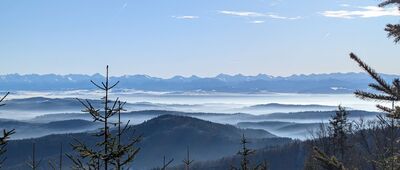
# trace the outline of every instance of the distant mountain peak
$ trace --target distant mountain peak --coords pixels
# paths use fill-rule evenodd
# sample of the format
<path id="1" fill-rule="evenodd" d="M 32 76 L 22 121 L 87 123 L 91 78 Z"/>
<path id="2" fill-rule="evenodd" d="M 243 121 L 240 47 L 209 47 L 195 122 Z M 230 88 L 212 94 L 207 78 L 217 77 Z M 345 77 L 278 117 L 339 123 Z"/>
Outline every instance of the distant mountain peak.
<path id="1" fill-rule="evenodd" d="M 368 90 L 366 85 L 373 81 L 366 73 L 345 73 L 303 74 L 298 74 L 284 77 L 280 76 L 273 76 L 265 74 L 260 74 L 252 76 L 248 76 L 241 74 L 231 75 L 222 73 L 214 77 L 203 78 L 195 75 L 188 77 L 178 75 L 171 78 L 159 78 L 141 74 L 134 75 L 114 76 L 110 77 L 112 81 L 122 81 L 118 88 L 123 89 L 132 89 L 146 91 L 192 91 L 215 92 L 228 92 L 243 93 L 266 92 L 289 93 L 351 93 L 355 89 L 364 90 Z M 0 89 L 7 91 L 26 90 L 66 90 L 89 89 L 95 89 L 89 81 L 91 80 L 100 81 L 104 79 L 103 75 L 97 73 L 92 75 L 76 74 L 63 75 L 49 74 L 44 75 L 34 74 L 23 75 L 15 74 L 11 74 L 0 76 Z M 400 76 L 396 75 L 382 74 L 383 78 L 387 80 L 391 80 Z"/>

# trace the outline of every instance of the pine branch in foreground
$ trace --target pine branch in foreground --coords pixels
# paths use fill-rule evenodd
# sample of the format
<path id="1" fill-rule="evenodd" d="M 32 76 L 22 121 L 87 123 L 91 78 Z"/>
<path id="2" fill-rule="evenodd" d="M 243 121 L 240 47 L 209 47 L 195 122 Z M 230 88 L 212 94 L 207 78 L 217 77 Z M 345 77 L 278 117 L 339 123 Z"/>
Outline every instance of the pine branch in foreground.
<path id="1" fill-rule="evenodd" d="M 0 138 L 0 168 L 3 168 L 3 165 L 7 158 L 3 155 L 7 152 L 7 148 L 6 148 L 11 135 L 15 133 L 15 129 L 14 129 L 8 131 L 5 129 L 3 129 L 3 134 Z M 9 94 L 9 92 L 7 92 L 4 96 L 0 98 L 0 106 L 4 106 L 6 104 L 2 104 L 2 103 L 4 100 Z"/>
<path id="2" fill-rule="evenodd" d="M 394 42 L 397 43 L 399 43 L 400 41 L 400 24 L 387 24 L 385 30 L 386 31 L 388 32 L 388 37 L 390 38 L 394 38 Z M 397 6 L 400 12 L 400 0 L 385 0 L 385 1 L 379 4 L 378 6 L 380 7 L 384 7 L 388 6 L 393 5 Z"/>
<path id="3" fill-rule="evenodd" d="M 378 104 L 377 108 L 384 112 L 388 119 L 385 119 L 378 116 L 379 120 L 382 121 L 385 126 L 384 129 L 389 131 L 389 134 L 385 138 L 385 148 L 384 146 L 385 155 L 375 160 L 370 160 L 383 169 L 400 169 L 400 164 L 398 160 L 400 160 L 399 149 L 396 145 L 399 141 L 398 134 L 399 129 L 400 113 L 400 107 L 395 105 L 395 103 L 400 101 L 400 81 L 398 78 L 394 79 L 391 83 L 386 82 L 378 73 L 359 58 L 355 54 L 351 53 L 350 58 L 357 62 L 361 68 L 365 70 L 376 83 L 372 83 L 368 85 L 378 93 L 367 92 L 363 91 L 356 91 L 355 94 L 358 97 L 365 100 L 374 100 L 380 102 L 386 102 L 387 104 L 391 103 L 391 107 Z M 395 4 L 399 5 L 399 0 L 388 0 L 381 4 L 384 6 L 391 4 Z"/>
<path id="4" fill-rule="evenodd" d="M 333 156 L 331 157 L 327 156 L 324 152 L 320 151 L 317 147 L 314 147 L 313 150 L 313 158 L 319 162 L 320 166 L 327 170 L 346 170 L 346 169 L 341 162 L 336 159 L 337 158 Z"/>

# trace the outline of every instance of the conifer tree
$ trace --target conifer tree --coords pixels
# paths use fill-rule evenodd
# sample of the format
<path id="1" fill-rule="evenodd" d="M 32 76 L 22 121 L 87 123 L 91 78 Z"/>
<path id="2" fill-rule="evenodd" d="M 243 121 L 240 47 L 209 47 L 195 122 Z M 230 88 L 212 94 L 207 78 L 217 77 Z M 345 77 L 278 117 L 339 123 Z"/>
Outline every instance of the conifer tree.
<path id="1" fill-rule="evenodd" d="M 238 156 L 239 155 L 242 157 L 241 162 L 241 170 L 249 170 L 250 166 L 249 156 L 255 153 L 255 150 L 250 149 L 246 148 L 248 147 L 245 145 L 249 143 L 247 139 L 245 137 L 243 133 L 241 140 L 242 150 L 238 152 Z"/>
<path id="2" fill-rule="evenodd" d="M 345 153 L 349 147 L 349 145 L 347 141 L 347 136 L 350 131 L 351 133 L 351 124 L 348 122 L 347 117 L 349 113 L 345 110 L 345 108 L 339 105 L 337 110 L 331 120 L 329 120 L 330 128 L 332 132 L 331 136 L 332 142 L 334 149 L 334 155 L 338 155 L 342 161 L 345 160 Z"/>
<path id="3" fill-rule="evenodd" d="M 344 168 L 343 161 L 348 161 L 349 158 L 345 156 L 346 153 L 350 147 L 348 141 L 347 142 L 348 135 L 351 131 L 351 124 L 348 122 L 347 117 L 349 114 L 345 109 L 345 108 L 339 105 L 338 109 L 329 121 L 329 132 L 328 136 L 317 140 L 324 140 L 329 142 L 329 146 L 322 146 L 325 147 L 329 147 L 329 149 L 324 148 L 325 152 L 320 150 L 316 145 L 313 146 L 311 155 L 312 159 L 308 159 L 305 165 L 306 165 L 308 169 L 320 169 L 317 167 L 322 167 L 323 169 L 334 170 L 343 170 Z M 336 158 L 340 156 L 340 160 Z M 332 155 L 331 158 L 327 155 Z"/>
<path id="4" fill-rule="evenodd" d="M 73 161 L 73 169 L 93 169 L 98 170 L 101 168 L 108 170 L 110 165 L 114 165 L 115 169 L 122 169 L 122 167 L 126 166 L 133 161 L 140 149 L 135 146 L 141 140 L 141 136 L 130 138 L 126 144 L 123 144 L 121 139 L 126 130 L 130 128 L 128 121 L 122 129 L 121 126 L 121 110 L 122 112 L 124 103 L 120 102 L 119 98 L 112 102 L 109 98 L 109 93 L 119 82 L 119 81 L 111 85 L 109 81 L 108 65 L 106 68 L 106 74 L 105 81 L 99 85 L 92 81 L 93 84 L 105 93 L 104 97 L 102 98 L 103 102 L 103 109 L 95 108 L 89 100 L 76 99 L 86 108 L 83 111 L 90 114 L 95 122 L 101 122 L 105 126 L 94 136 L 101 138 L 101 142 L 96 143 L 96 147 L 91 148 L 75 138 L 75 144 L 72 144 L 73 149 L 78 152 L 79 156 L 75 157 L 72 155 L 66 155 Z M 118 126 L 116 134 L 112 134 L 110 128 L 113 124 Z M 118 114 L 118 122 L 114 123 L 109 120 L 116 114 Z"/>
<path id="5" fill-rule="evenodd" d="M 36 148 L 35 143 L 32 143 L 32 155 L 31 160 L 27 162 L 27 165 L 33 170 L 37 170 L 39 168 L 41 161 L 40 159 L 39 162 L 36 158 Z"/>
<path id="6" fill-rule="evenodd" d="M 8 143 L 8 141 L 11 135 L 15 133 L 15 129 L 8 131 L 4 129 L 3 130 L 3 134 L 0 138 L 0 168 L 2 168 L 4 163 L 7 158 L 4 156 L 3 156 L 6 152 L 7 151 L 6 147 Z M 9 94 L 9 92 L 8 92 L 1 98 L 0 99 L 0 106 L 4 106 L 6 104 L 2 104 L 2 103 L 4 100 Z"/>
<path id="7" fill-rule="evenodd" d="M 139 143 L 142 137 L 141 135 L 137 137 L 132 138 L 127 144 L 123 144 L 121 140 L 124 134 L 127 130 L 131 128 L 131 126 L 129 126 L 130 120 L 124 125 L 124 127 L 121 126 L 123 122 L 121 120 L 121 111 L 127 111 L 122 107 L 127 103 L 125 102 L 117 101 L 118 105 L 117 109 L 118 117 L 118 123 L 117 121 L 118 130 L 116 136 L 116 142 L 114 137 L 113 139 L 112 137 L 112 144 L 111 144 L 114 148 L 112 154 L 114 158 L 113 159 L 114 161 L 110 162 L 117 168 L 115 169 L 120 170 L 125 166 L 132 162 L 140 150 L 141 149 L 134 146 L 135 144 Z"/>
<path id="8" fill-rule="evenodd" d="M 265 161 L 261 163 L 256 165 L 257 166 L 253 167 L 250 165 L 250 161 L 249 157 L 255 153 L 255 150 L 250 149 L 246 146 L 249 142 L 245 137 L 245 136 L 243 133 L 240 143 L 242 147 L 240 151 L 237 153 L 241 158 L 240 167 L 239 169 L 233 166 L 231 166 L 231 169 L 234 170 L 266 170 L 268 169 L 268 165 L 266 160 L 263 160 Z"/>
<path id="9" fill-rule="evenodd" d="M 170 159 L 167 163 L 166 158 L 164 155 L 163 160 L 163 165 L 161 169 L 159 170 L 166 170 L 169 165 L 174 161 L 174 159 Z"/>
<path id="10" fill-rule="evenodd" d="M 396 43 L 400 42 L 400 24 L 387 24 L 386 28 L 385 29 L 388 33 L 388 37 L 392 37 L 394 38 L 394 42 Z M 394 5 L 398 6 L 400 13 L 400 0 L 386 0 L 378 5 L 381 7 L 384 7 L 390 5 Z"/>
<path id="11" fill-rule="evenodd" d="M 396 169 L 400 168 L 398 149 L 395 144 L 398 142 L 398 122 L 400 119 L 400 107 L 395 105 L 395 102 L 398 102 L 400 99 L 400 81 L 398 78 L 394 79 L 391 83 L 386 82 L 377 72 L 365 63 L 359 58 L 355 54 L 351 53 L 350 58 L 357 62 L 361 68 L 365 70 L 375 81 L 375 83 L 370 83 L 369 86 L 373 89 L 379 93 L 375 93 L 357 90 L 355 93 L 356 96 L 364 100 L 372 100 L 374 101 L 390 103 L 391 107 L 386 106 L 381 104 L 377 104 L 376 107 L 386 113 L 385 115 L 388 119 L 383 118 L 378 116 L 382 122 L 385 122 L 385 124 L 390 131 L 390 135 L 385 136 L 389 145 L 386 149 L 385 153 L 387 153 L 383 160 L 372 160 L 375 162 L 382 168 L 387 169 Z"/>
<path id="12" fill-rule="evenodd" d="M 63 156 L 63 146 L 61 142 L 60 147 L 59 155 L 58 166 L 57 163 L 52 161 L 53 160 L 49 160 L 49 165 L 51 169 L 55 170 L 59 169 L 57 170 L 62 170 Z"/>
<path id="13" fill-rule="evenodd" d="M 183 161 L 185 168 L 185 170 L 190 170 L 190 166 L 194 161 L 195 160 L 191 160 L 190 155 L 189 147 L 187 147 L 187 153 L 186 157 Z"/>

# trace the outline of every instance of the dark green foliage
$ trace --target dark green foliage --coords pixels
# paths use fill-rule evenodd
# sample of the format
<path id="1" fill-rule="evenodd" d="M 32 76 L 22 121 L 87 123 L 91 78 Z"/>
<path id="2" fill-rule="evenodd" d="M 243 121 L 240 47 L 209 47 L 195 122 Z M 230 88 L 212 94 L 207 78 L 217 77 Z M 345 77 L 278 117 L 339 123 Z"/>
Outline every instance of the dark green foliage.
<path id="1" fill-rule="evenodd" d="M 391 83 L 386 82 L 375 70 L 370 67 L 355 55 L 356 54 L 351 53 L 350 58 L 357 62 L 361 68 L 365 70 L 376 82 L 368 85 L 378 93 L 374 93 L 362 91 L 356 91 L 355 94 L 358 97 L 365 100 L 374 100 L 380 102 L 384 102 L 389 103 L 393 106 L 391 107 L 386 106 L 379 104 L 376 107 L 385 112 L 388 119 L 382 117 L 378 117 L 384 126 L 384 131 L 388 130 L 390 132 L 384 136 L 386 140 L 380 145 L 385 146 L 383 149 L 385 153 L 378 157 L 372 160 L 378 167 L 386 169 L 396 169 L 400 168 L 399 158 L 398 141 L 399 137 L 398 137 L 400 114 L 400 106 L 395 106 L 395 102 L 400 101 L 400 81 L 398 78 L 394 79 Z M 385 6 L 390 4 L 394 4 L 399 5 L 399 0 L 389 0 L 382 3 L 381 6 Z M 383 145 L 388 143 L 390 145 Z"/>
<path id="2" fill-rule="evenodd" d="M 255 150 L 247 148 L 247 144 L 250 142 L 246 139 L 244 134 L 242 134 L 241 142 L 240 143 L 242 147 L 240 151 L 237 153 L 241 158 L 240 164 L 240 168 L 239 169 L 233 166 L 231 166 L 231 169 L 234 170 L 267 170 L 267 165 L 268 167 L 267 161 L 264 159 L 262 163 L 255 165 L 257 166 L 252 167 L 250 161 L 250 156 L 254 154 L 255 154 Z"/>
<path id="3" fill-rule="evenodd" d="M 394 38 L 394 42 L 397 43 L 400 41 L 400 24 L 387 24 L 385 30 L 386 31 L 388 32 L 388 37 L 392 37 Z"/>
<path id="4" fill-rule="evenodd" d="M 115 87 L 119 82 L 112 85 L 109 84 L 108 66 L 107 65 L 106 72 L 105 82 L 103 82 L 99 85 L 92 81 L 93 84 L 105 93 L 105 95 L 102 99 L 104 108 L 102 110 L 94 107 L 92 103 L 88 100 L 83 101 L 79 99 L 77 99 L 86 109 L 82 111 L 89 113 L 92 117 L 94 122 L 100 122 L 104 124 L 100 131 L 94 135 L 101 139 L 96 145 L 96 147 L 92 148 L 75 138 L 75 144 L 72 144 L 73 149 L 79 153 L 79 158 L 69 154 L 67 156 L 72 160 L 73 164 L 72 169 L 99 169 L 104 168 L 105 170 L 109 169 L 109 165 L 114 165 L 115 169 L 119 170 L 133 161 L 140 149 L 135 146 L 140 141 L 141 137 L 134 137 L 126 144 L 121 144 L 121 135 L 130 127 L 128 121 L 122 130 L 120 125 L 122 124 L 120 115 L 125 103 L 121 103 L 118 98 L 114 101 L 109 100 L 109 91 Z M 117 125 L 118 129 L 117 134 L 113 135 L 110 131 L 110 126 Z M 118 122 L 114 123 L 108 120 L 116 114 L 118 114 Z"/>
<path id="5" fill-rule="evenodd" d="M 392 37 L 394 38 L 394 42 L 397 43 L 400 41 L 400 24 L 387 24 L 386 28 L 385 29 L 388 33 L 388 37 Z M 378 5 L 381 7 L 384 7 L 390 5 L 395 5 L 399 7 L 399 11 L 400 9 L 400 0 L 386 0 Z"/>
<path id="6" fill-rule="evenodd" d="M 6 147 L 8 143 L 8 141 L 11 135 L 15 133 L 15 129 L 8 131 L 4 129 L 3 130 L 3 136 L 0 137 L 0 168 L 4 167 L 3 166 L 3 164 L 7 158 L 8 157 L 3 156 L 6 152 L 7 151 Z M 4 104 L 2 104 L 3 100 L 9 95 L 9 93 L 8 91 L 0 100 L 0 106 L 4 106 Z"/>
<path id="7" fill-rule="evenodd" d="M 373 89 L 377 91 L 379 93 L 374 93 L 357 90 L 355 93 L 356 96 L 362 99 L 367 100 L 384 101 L 388 102 L 399 101 L 400 99 L 400 81 L 399 79 L 395 79 L 390 83 L 386 82 L 377 72 L 365 63 L 355 55 L 356 54 L 351 53 L 350 58 L 357 62 L 361 68 L 365 70 L 376 82 L 377 83 L 370 83 L 369 86 Z M 377 107 L 386 112 L 388 112 L 388 117 L 399 117 L 393 108 L 389 108 L 385 106 L 381 105 L 377 105 Z"/>
<path id="8" fill-rule="evenodd" d="M 241 163 L 241 169 L 244 170 L 249 170 L 250 163 L 249 158 L 250 155 L 254 154 L 255 150 L 249 149 L 245 145 L 249 143 L 247 139 L 245 137 L 243 133 L 241 141 L 242 149 L 242 150 L 238 152 L 238 156 L 239 154 L 242 158 Z"/>
<path id="9" fill-rule="evenodd" d="M 339 105 L 338 109 L 329 121 L 328 128 L 322 123 L 320 129 L 317 133 L 316 137 L 310 142 L 312 143 L 311 152 L 308 158 L 306 159 L 305 168 L 310 170 L 315 169 L 317 170 L 321 168 L 331 170 L 343 170 L 344 166 L 342 162 L 347 163 L 353 162 L 352 159 L 354 159 L 351 154 L 351 150 L 350 143 L 348 137 L 352 132 L 351 123 L 349 123 L 347 118 L 349 114 L 345 109 L 345 108 Z"/>
<path id="10" fill-rule="evenodd" d="M 0 168 L 4 167 L 2 166 L 5 161 L 7 158 L 8 157 L 3 157 L 3 156 L 7 151 L 6 146 L 7 148 L 8 141 L 11 135 L 15 133 L 15 129 L 8 131 L 7 132 L 4 128 L 3 131 L 3 135 L 4 136 L 0 137 L 0 156 L 2 157 L 0 161 Z"/>
<path id="11" fill-rule="evenodd" d="M 382 6 L 392 5 L 390 4 L 400 5 L 400 0 L 385 0 L 385 1 L 379 4 L 379 6 L 384 7 Z"/>
<path id="12" fill-rule="evenodd" d="M 330 126 L 332 142 L 334 149 L 334 155 L 338 155 L 342 161 L 346 159 L 345 154 L 347 150 L 348 152 L 349 146 L 350 148 L 348 141 L 348 134 L 351 133 L 351 124 L 348 122 L 347 117 L 349 114 L 345 109 L 344 107 L 340 106 L 338 106 L 338 111 L 337 109 L 336 113 L 329 122 Z"/>
<path id="13" fill-rule="evenodd" d="M 324 169 L 329 170 L 346 170 L 342 163 L 333 156 L 331 157 L 327 156 L 324 152 L 320 151 L 317 147 L 314 147 L 313 150 L 313 158 L 318 161 L 319 165 L 323 167 Z"/>
<path id="14" fill-rule="evenodd" d="M 118 131 L 116 135 L 116 142 L 114 138 L 112 145 L 114 152 L 112 153 L 115 158 L 115 161 L 111 162 L 116 168 L 118 170 L 122 169 L 123 167 L 127 165 L 131 162 L 133 161 L 137 154 L 140 150 L 141 149 L 134 146 L 134 145 L 140 142 L 142 136 L 132 138 L 128 144 L 124 145 L 123 144 L 121 140 L 122 139 L 122 135 L 130 128 L 129 123 L 130 121 L 127 122 L 124 127 L 121 127 L 122 122 L 121 119 L 121 112 L 123 109 L 124 111 L 123 106 L 126 102 L 122 103 L 118 100 L 118 107 L 119 109 L 117 110 L 118 116 L 118 121 L 117 125 L 118 127 Z"/>
<path id="15" fill-rule="evenodd" d="M 378 92 L 377 93 L 366 91 L 357 90 L 355 93 L 356 96 L 364 100 L 370 100 L 382 102 L 376 106 L 385 113 L 385 117 L 378 115 L 378 121 L 370 121 L 366 123 L 362 120 L 355 123 L 356 129 L 352 129 L 351 124 L 347 122 L 347 118 L 348 114 L 345 109 L 340 107 L 335 116 L 332 117 L 328 130 L 321 129 L 321 135 L 314 139 L 313 158 L 317 161 L 318 165 L 324 169 L 344 169 L 344 167 L 351 169 L 396 169 L 400 168 L 398 152 L 399 144 L 398 142 L 399 136 L 398 122 L 400 118 L 400 107 L 394 105 L 400 98 L 400 81 L 396 78 L 390 84 L 386 81 L 373 69 L 365 63 L 352 52 L 349 57 L 357 62 L 361 68 L 365 70 L 376 83 L 369 83 L 369 87 Z M 312 161 L 306 164 L 309 169 L 319 169 L 313 167 Z M 385 102 L 392 105 L 391 107 L 381 104 Z"/>

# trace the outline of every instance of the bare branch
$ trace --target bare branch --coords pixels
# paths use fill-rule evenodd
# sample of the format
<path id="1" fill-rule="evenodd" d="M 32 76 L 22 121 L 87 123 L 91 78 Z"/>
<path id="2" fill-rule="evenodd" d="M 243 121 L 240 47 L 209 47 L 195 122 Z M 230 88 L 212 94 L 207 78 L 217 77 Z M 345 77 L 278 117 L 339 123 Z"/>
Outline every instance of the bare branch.
<path id="1" fill-rule="evenodd" d="M 105 87 L 103 87 L 100 86 L 94 82 L 95 81 L 90 80 L 91 83 L 97 87 L 102 90 L 105 90 Z M 104 84 L 102 85 L 104 86 Z"/>

